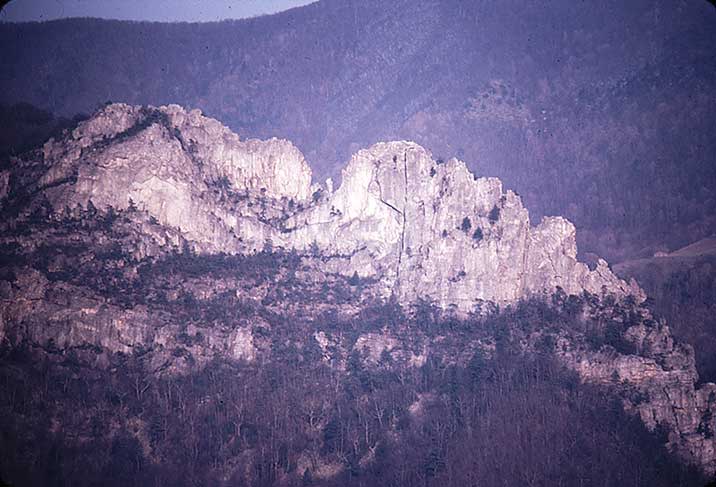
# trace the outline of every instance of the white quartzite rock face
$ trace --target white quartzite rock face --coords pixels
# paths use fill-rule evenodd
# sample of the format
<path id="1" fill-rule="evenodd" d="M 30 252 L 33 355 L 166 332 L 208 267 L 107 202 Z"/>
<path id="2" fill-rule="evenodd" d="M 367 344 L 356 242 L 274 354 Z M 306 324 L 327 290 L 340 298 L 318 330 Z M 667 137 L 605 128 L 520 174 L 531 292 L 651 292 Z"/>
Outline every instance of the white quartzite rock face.
<path id="1" fill-rule="evenodd" d="M 92 118 L 82 123 L 65 140 L 48 142 L 44 149 L 45 163 L 51 166 L 40 182 L 52 205 L 58 210 L 79 204 L 85 207 L 90 200 L 97 207 L 127 208 L 130 200 L 166 225 L 179 228 L 188 240 L 195 242 L 200 250 L 209 251 L 241 252 L 251 246 L 243 237 L 259 237 L 261 241 L 271 238 L 271 231 L 255 227 L 256 213 L 249 210 L 241 211 L 231 207 L 238 201 L 221 201 L 222 191 L 245 194 L 254 193 L 266 198 L 304 200 L 310 196 L 310 169 L 301 154 L 290 142 L 274 139 L 267 141 L 241 141 L 238 136 L 216 121 L 202 116 L 198 111 L 187 112 L 180 107 L 142 108 L 118 104 L 108 106 Z M 247 223 L 241 222 L 244 216 L 254 217 Z"/>
<path id="2" fill-rule="evenodd" d="M 10 182 L 10 171 L 0 171 L 0 205 L 8 194 L 9 190 Z"/>
<path id="3" fill-rule="evenodd" d="M 475 178 L 462 161 L 435 162 L 426 150 L 412 142 L 380 143 L 355 154 L 343 172 L 342 185 L 333 193 L 330 185 L 312 199 L 311 170 L 298 150 L 290 142 L 275 139 L 242 141 L 219 122 L 176 106 L 145 108 L 117 104 L 108 106 L 76 128 L 66 140 L 48 142 L 44 149 L 44 164 L 50 167 L 41 180 L 41 187 L 56 210 L 92 203 L 97 207 L 127 208 L 130 200 L 164 224 L 176 228 L 201 251 L 239 253 L 259 251 L 268 240 L 274 245 L 304 252 L 316 246 L 324 255 L 341 256 L 328 261 L 326 269 L 343 274 L 378 277 L 385 295 L 395 294 L 403 304 L 422 298 L 433 300 L 443 308 L 453 306 L 462 311 L 471 311 L 480 300 L 508 303 L 535 293 L 550 293 L 559 285 L 568 293 L 601 292 L 603 286 L 619 295 L 641 291 L 614 277 L 603 260 L 594 272 L 576 260 L 575 228 L 561 217 L 545 218 L 535 229 L 530 226 L 528 213 L 515 193 L 503 190 L 497 178 Z"/>
<path id="4" fill-rule="evenodd" d="M 421 297 L 431 299 L 444 308 L 453 305 L 464 311 L 472 310 L 479 299 L 507 303 L 535 293 L 552 292 L 558 285 L 570 294 L 586 290 L 597 293 L 605 286 L 618 295 L 641 292 L 613 276 L 604 261 L 594 272 L 576 260 L 575 228 L 571 223 L 561 217 L 547 218 L 536 228 L 530 228 L 529 217 L 518 196 L 510 191 L 503 193 L 501 182 L 495 178 L 475 178 L 463 163 L 455 159 L 439 165 L 420 145 L 408 142 L 378 143 L 356 154 L 343 171 L 341 188 L 307 211 L 295 215 L 286 222 L 291 231 L 284 242 L 288 247 L 307 249 L 313 241 L 324 253 L 344 255 L 346 259 L 335 261 L 335 270 L 347 274 L 355 272 L 363 276 L 380 276 L 389 291 L 395 291 L 402 303 L 410 303 Z"/>

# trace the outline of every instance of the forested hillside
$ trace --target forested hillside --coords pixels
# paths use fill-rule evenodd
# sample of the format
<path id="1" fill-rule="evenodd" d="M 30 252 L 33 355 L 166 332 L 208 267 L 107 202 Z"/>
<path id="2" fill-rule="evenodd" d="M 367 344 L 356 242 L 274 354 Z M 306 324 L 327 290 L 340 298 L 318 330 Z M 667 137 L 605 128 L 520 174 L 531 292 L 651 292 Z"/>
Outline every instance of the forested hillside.
<path id="1" fill-rule="evenodd" d="M 693 345 L 696 352 L 696 360 L 701 379 L 705 381 L 716 381 L 716 254 L 714 250 L 714 239 L 705 239 L 695 245 L 706 244 L 704 253 L 689 252 L 687 248 L 668 255 L 625 262 L 617 266 L 615 270 L 622 277 L 635 277 L 650 297 L 651 305 L 656 312 L 668 320 L 676 337 Z"/>
<path id="2" fill-rule="evenodd" d="M 83 19 L 34 24 L 0 24 L 0 102 L 10 106 L 23 100 L 64 118 L 91 112 L 107 100 L 158 105 L 171 102 L 202 109 L 244 136 L 281 136 L 296 142 L 320 177 L 337 177 L 349 154 L 376 141 L 397 138 L 415 139 L 441 159 L 457 156 L 471 163 L 476 174 L 498 176 L 520 193 L 536 218 L 548 213 L 568 216 L 580 229 L 581 252 L 596 252 L 614 261 L 674 248 L 710 234 L 714 229 L 716 175 L 714 168 L 716 118 L 713 114 L 716 67 L 713 51 L 716 12 L 705 2 L 621 2 L 580 3 L 563 0 L 537 3 L 499 2 L 325 0 L 305 7 L 257 19 L 205 24 L 168 24 L 104 21 Z"/>
<path id="3" fill-rule="evenodd" d="M 131 256 L 138 225 L 145 217 L 136 210 L 99 215 L 92 210 L 54 224 L 37 214 L 34 235 L 53 245 L 39 245 L 34 251 L 11 245 L 4 245 L 0 294 L 3 300 L 26 288 L 26 299 L 13 299 L 13 305 L 35 308 L 25 327 L 6 327 L 6 346 L 0 347 L 0 442 L 0 478 L 12 485 L 182 485 L 321 486 L 508 485 L 679 486 L 702 485 L 706 480 L 666 451 L 667 430 L 648 431 L 638 417 L 623 410 L 624 401 L 637 405 L 649 399 L 625 382 L 604 386 L 586 384 L 555 359 L 556 342 L 567 337 L 613 356 L 637 352 L 622 332 L 642 319 L 636 306 L 590 295 L 566 297 L 558 292 L 551 301 L 533 300 L 502 310 L 487 306 L 484 315 L 458 318 L 422 302 L 409 309 L 372 298 L 369 281 L 326 275 L 311 281 L 306 256 L 266 251 L 250 257 L 183 253 L 135 260 Z M 156 338 L 128 348 L 120 335 L 103 336 L 105 314 L 115 321 L 132 320 L 130 334 Z M 70 346 L 62 341 L 78 332 L 67 328 L 76 312 L 83 315 L 99 345 Z M 247 328 L 252 339 L 245 341 L 234 331 Z M 44 296 L 42 303 L 31 304 L 38 292 Z"/>

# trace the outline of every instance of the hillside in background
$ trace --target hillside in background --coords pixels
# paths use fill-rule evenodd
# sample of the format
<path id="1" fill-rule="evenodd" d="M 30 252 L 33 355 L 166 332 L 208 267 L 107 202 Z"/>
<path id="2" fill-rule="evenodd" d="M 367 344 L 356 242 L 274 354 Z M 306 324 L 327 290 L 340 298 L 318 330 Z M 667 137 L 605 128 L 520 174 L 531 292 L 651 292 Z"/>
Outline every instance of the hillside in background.
<path id="1" fill-rule="evenodd" d="M 710 237 L 670 253 L 648 258 L 626 261 L 615 266 L 615 272 L 623 278 L 636 278 L 651 299 L 651 306 L 660 315 L 667 319 L 676 338 L 692 344 L 696 353 L 696 363 L 701 379 L 709 381 L 716 379 L 716 293 L 716 238 Z"/>
<path id="2" fill-rule="evenodd" d="M 8 106 L 24 101 L 63 118 L 93 111 L 107 100 L 147 104 L 177 103 L 202 109 L 244 137 L 284 136 L 297 144 L 319 177 L 336 176 L 351 153 L 381 139 L 412 139 L 431 150 L 436 158 L 458 157 L 471 162 L 475 174 L 500 177 L 508 187 L 518 191 L 536 219 L 549 213 L 568 216 L 580 230 L 580 251 L 597 253 L 614 261 L 649 256 L 658 250 L 672 250 L 713 233 L 716 226 L 714 110 L 716 13 L 706 2 L 645 1 L 584 3 L 561 0 L 546 2 L 498 2 L 327 0 L 276 15 L 247 20 L 205 24 L 167 24 L 106 21 L 86 19 L 0 26 L 0 102 Z"/>

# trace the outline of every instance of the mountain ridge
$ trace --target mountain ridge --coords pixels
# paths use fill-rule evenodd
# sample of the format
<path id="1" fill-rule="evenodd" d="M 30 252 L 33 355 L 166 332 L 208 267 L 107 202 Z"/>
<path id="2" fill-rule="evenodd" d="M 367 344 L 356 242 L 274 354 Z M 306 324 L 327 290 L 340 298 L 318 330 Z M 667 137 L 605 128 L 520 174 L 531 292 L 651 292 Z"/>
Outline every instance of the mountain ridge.
<path id="1" fill-rule="evenodd" d="M 306 156 L 317 175 L 339 179 L 339 169 L 351 154 L 380 140 L 414 140 L 443 160 L 453 156 L 482 164 L 471 170 L 498 177 L 520 193 L 535 216 L 562 214 L 580 226 L 580 249 L 606 256 L 612 262 L 651 254 L 662 246 L 674 249 L 713 233 L 714 175 L 708 163 L 716 149 L 707 134 L 715 130 L 711 107 L 716 68 L 711 52 L 714 12 L 704 3 L 653 2 L 585 4 L 557 1 L 537 5 L 514 2 L 464 4 L 427 0 L 419 2 L 384 2 L 324 1 L 270 17 L 208 25 L 144 25 L 86 21 L 0 26 L 3 46 L 0 103 L 15 103 L 23 100 L 65 116 L 92 111 L 107 100 L 139 104 L 196 106 L 243 136 L 277 136 L 292 140 Z"/>
<path id="2" fill-rule="evenodd" d="M 551 292 L 557 285 L 570 293 L 601 292 L 602 286 L 619 295 L 643 295 L 637 285 L 618 280 L 601 259 L 593 272 L 577 261 L 575 226 L 561 217 L 544 218 L 539 225 L 531 229 L 528 213 L 514 191 L 504 192 L 499 179 L 475 177 L 463 162 L 453 159 L 440 165 L 422 146 L 409 142 L 380 143 L 356 153 L 343 171 L 342 185 L 333 192 L 331 183 L 311 185 L 311 171 L 302 155 L 289 141 L 244 141 L 214 120 L 176 106 L 153 108 L 115 104 L 107 106 L 64 137 L 44 144 L 41 159 L 30 163 L 43 173 L 29 188 L 11 187 L 4 192 L 10 196 L 31 192 L 46 200 L 57 214 L 76 207 L 123 210 L 134 204 L 164 225 L 177 228 L 186 240 L 200 252 L 254 253 L 267 246 L 305 252 L 314 247 L 333 258 L 327 268 L 342 275 L 376 278 L 383 283 L 385 296 L 395 294 L 403 304 L 427 297 L 443 308 L 454 306 L 469 313 L 477 301 L 514 302 L 533 293 Z"/>
<path id="3" fill-rule="evenodd" d="M 0 26 L 0 125 L 8 125 L 0 138 L 0 384 L 1 479 L 20 485 L 93 484 L 305 486 L 583 484 L 587 478 L 605 485 L 702 485 L 716 476 L 716 343 L 713 338 L 715 288 L 711 235 L 716 227 L 716 138 L 715 13 L 703 2 L 646 1 L 455 2 L 450 0 L 325 0 L 273 16 L 208 24 L 167 24 L 77 20 Z"/>
<path id="4" fill-rule="evenodd" d="M 677 457 L 711 475 L 715 472 L 716 384 L 699 384 L 692 347 L 675 341 L 668 326 L 644 306 L 645 295 L 636 283 L 618 279 L 601 259 L 593 270 L 578 262 L 574 226 L 563 217 L 549 217 L 533 228 L 519 197 L 494 178 L 477 178 L 457 158 L 440 163 L 418 144 L 403 141 L 380 143 L 356 153 L 345 169 L 340 188 L 311 184 L 310 169 L 299 151 L 287 140 L 242 140 L 218 122 L 178 106 L 146 107 L 111 104 L 1 172 L 0 210 L 3 214 L 0 349 L 18 350 L 29 347 L 44 357 L 72 357 L 72 362 L 104 370 L 123 357 L 142 357 L 144 371 L 151 377 L 192 373 L 216 359 L 258 365 L 275 358 L 282 336 L 277 330 L 300 317 L 300 350 L 320 347 L 325 360 L 342 370 L 353 360 L 370 368 L 378 361 L 393 361 L 408 370 L 423 369 L 436 352 L 430 347 L 431 323 L 444 323 L 437 331 L 441 340 L 450 339 L 450 327 L 465 327 L 469 320 L 511 320 L 491 335 L 478 326 L 465 349 L 447 350 L 449 354 L 498 353 L 506 339 L 519 354 L 547 354 L 586 382 L 608 388 L 650 431 L 665 430 L 664 442 Z M 351 334 L 315 323 L 361 320 L 361 311 L 375 302 L 385 315 L 367 329 Z"/>

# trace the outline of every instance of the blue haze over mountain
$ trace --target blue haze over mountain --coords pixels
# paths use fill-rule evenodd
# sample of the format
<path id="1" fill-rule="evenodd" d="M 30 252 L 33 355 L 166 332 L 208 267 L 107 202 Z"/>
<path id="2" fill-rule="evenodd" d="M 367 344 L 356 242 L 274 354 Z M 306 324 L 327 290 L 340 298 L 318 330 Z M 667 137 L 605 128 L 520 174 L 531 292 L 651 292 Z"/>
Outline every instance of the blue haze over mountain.
<path id="1" fill-rule="evenodd" d="M 222 121 L 243 137 L 286 137 L 304 152 L 318 178 L 337 177 L 350 153 L 375 141 L 398 138 L 412 139 L 429 148 L 438 158 L 463 158 L 478 174 L 498 176 L 520 193 L 536 219 L 545 214 L 564 214 L 580 227 L 580 251 L 598 253 L 615 261 L 677 247 L 713 233 L 716 226 L 715 103 L 716 63 L 713 47 L 716 36 L 716 11 L 704 1 L 575 2 L 563 0 L 539 2 L 499 2 L 326 0 L 297 9 L 261 18 L 205 24 L 161 24 L 82 19 L 0 26 L 0 103 L 8 105 L 23 101 L 62 116 L 91 112 L 107 100 L 156 105 L 170 103 L 199 108 Z"/>
<path id="2" fill-rule="evenodd" d="M 73 17 L 87 17 L 124 20 L 155 21 L 179 21 L 196 22 L 215 21 L 249 17 L 273 13 L 290 8 L 311 3 L 311 0 L 213 0 L 209 2 L 196 0 L 157 0 L 150 2 L 139 0 L 125 0 L 118 2 L 110 0 L 16 0 L 9 3 L 3 10 L 0 6 L 0 21 L 16 22 L 29 21 L 42 21 Z"/>

